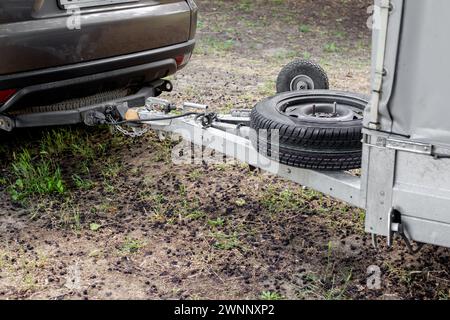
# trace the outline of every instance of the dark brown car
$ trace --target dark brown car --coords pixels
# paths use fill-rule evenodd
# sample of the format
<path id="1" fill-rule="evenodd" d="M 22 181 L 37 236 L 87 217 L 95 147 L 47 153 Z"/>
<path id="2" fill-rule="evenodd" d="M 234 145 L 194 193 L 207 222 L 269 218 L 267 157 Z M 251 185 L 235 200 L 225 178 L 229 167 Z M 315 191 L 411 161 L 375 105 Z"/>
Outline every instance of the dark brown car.
<path id="1" fill-rule="evenodd" d="M 149 96 L 158 96 L 162 91 L 171 90 L 171 83 L 161 79 L 177 72 L 188 62 L 194 48 L 197 17 L 197 7 L 193 0 L 1 0 L 0 5 L 0 129 L 9 130 L 20 127 L 77 123 L 83 121 L 83 116 L 87 111 L 112 102 L 125 102 L 131 105 L 140 103 Z"/>

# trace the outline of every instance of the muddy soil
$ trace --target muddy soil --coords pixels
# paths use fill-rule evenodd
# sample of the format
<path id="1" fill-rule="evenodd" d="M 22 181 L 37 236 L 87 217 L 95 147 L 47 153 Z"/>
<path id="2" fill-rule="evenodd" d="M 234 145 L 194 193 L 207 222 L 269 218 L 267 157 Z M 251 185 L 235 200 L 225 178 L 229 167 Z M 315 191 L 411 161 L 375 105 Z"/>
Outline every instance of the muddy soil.
<path id="1" fill-rule="evenodd" d="M 174 164 L 171 159 L 178 142 L 167 140 L 161 142 L 153 132 L 132 140 L 110 132 L 109 128 L 63 128 L 28 130 L 1 136 L 0 225 L 0 299 L 341 299 L 449 299 L 449 249 L 427 246 L 413 257 L 399 240 L 393 248 L 372 249 L 370 236 L 364 233 L 364 212 L 308 189 L 262 172 L 252 171 L 246 164 L 231 162 L 224 163 Z M 370 33 L 366 25 L 370 1 L 293 0 L 289 1 L 199 1 L 200 13 L 197 49 L 192 61 L 182 72 L 171 78 L 176 89 L 163 97 L 179 102 L 187 100 L 209 104 L 214 110 L 251 107 L 262 98 L 274 93 L 276 76 L 281 67 L 296 57 L 309 58 L 321 64 L 329 74 L 332 88 L 367 93 L 369 89 L 370 51 Z M 24 152 L 29 152 L 32 166 L 47 161 L 53 170 L 60 169 L 64 190 L 51 194 L 29 195 L 19 200 L 14 197 L 18 178 L 17 167 Z"/>

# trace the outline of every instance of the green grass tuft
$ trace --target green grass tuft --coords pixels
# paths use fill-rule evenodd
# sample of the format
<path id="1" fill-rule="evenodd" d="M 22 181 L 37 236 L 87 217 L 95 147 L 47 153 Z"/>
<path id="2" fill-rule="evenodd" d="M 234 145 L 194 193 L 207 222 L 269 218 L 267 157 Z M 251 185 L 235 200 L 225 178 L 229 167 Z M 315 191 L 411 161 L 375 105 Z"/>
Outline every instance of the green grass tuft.
<path id="1" fill-rule="evenodd" d="M 12 165 L 12 172 L 16 180 L 9 188 L 10 193 L 14 201 L 22 201 L 27 197 L 32 195 L 63 194 L 66 190 L 62 177 L 60 168 L 51 161 L 41 158 L 37 160 L 32 159 L 28 149 L 23 149 L 22 152 L 17 155 Z"/>

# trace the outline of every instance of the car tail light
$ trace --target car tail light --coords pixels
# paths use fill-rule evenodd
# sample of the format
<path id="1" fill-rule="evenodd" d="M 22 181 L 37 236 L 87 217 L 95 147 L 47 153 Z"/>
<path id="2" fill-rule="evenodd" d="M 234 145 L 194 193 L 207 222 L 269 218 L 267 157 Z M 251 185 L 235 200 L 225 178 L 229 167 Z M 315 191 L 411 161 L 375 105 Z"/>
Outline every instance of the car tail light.
<path id="1" fill-rule="evenodd" d="M 9 100 L 9 98 L 13 96 L 17 91 L 16 89 L 7 89 L 5 90 L 0 90 L 0 104 L 2 104 Z"/>
<path id="2" fill-rule="evenodd" d="M 187 54 L 180 55 L 176 57 L 175 58 L 178 68 L 180 68 L 186 65 L 189 61 L 191 57 L 192 53 L 185 53 Z"/>

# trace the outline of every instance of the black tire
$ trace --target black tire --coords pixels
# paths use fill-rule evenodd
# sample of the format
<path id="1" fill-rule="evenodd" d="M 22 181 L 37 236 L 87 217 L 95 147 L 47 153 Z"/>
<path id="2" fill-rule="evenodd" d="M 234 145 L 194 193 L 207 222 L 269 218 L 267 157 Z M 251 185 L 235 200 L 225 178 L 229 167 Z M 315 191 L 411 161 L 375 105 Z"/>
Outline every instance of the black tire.
<path id="1" fill-rule="evenodd" d="M 368 97 L 357 94 L 345 92 L 322 90 L 310 90 L 284 93 L 264 100 L 256 105 L 251 114 L 251 123 L 252 133 L 250 137 L 252 143 L 259 152 L 284 164 L 297 167 L 320 170 L 347 170 L 359 168 L 361 164 L 362 142 L 362 113 L 368 102 Z M 355 113 L 355 117 L 337 118 L 292 117 L 286 114 L 287 108 L 294 108 L 298 105 L 303 107 L 313 104 L 331 104 L 334 100 L 339 106 L 339 113 L 347 108 L 352 110 L 351 114 Z M 272 130 L 278 130 L 279 140 L 277 144 L 271 142 Z"/>
<path id="2" fill-rule="evenodd" d="M 300 90 L 325 90 L 329 89 L 329 80 L 327 75 L 321 66 L 310 61 L 306 60 L 295 60 L 284 67 L 279 73 L 277 81 L 277 92 L 279 93 Z M 299 88 L 295 82 L 300 76 L 306 76 L 307 81 L 301 83 L 306 84 Z"/>

